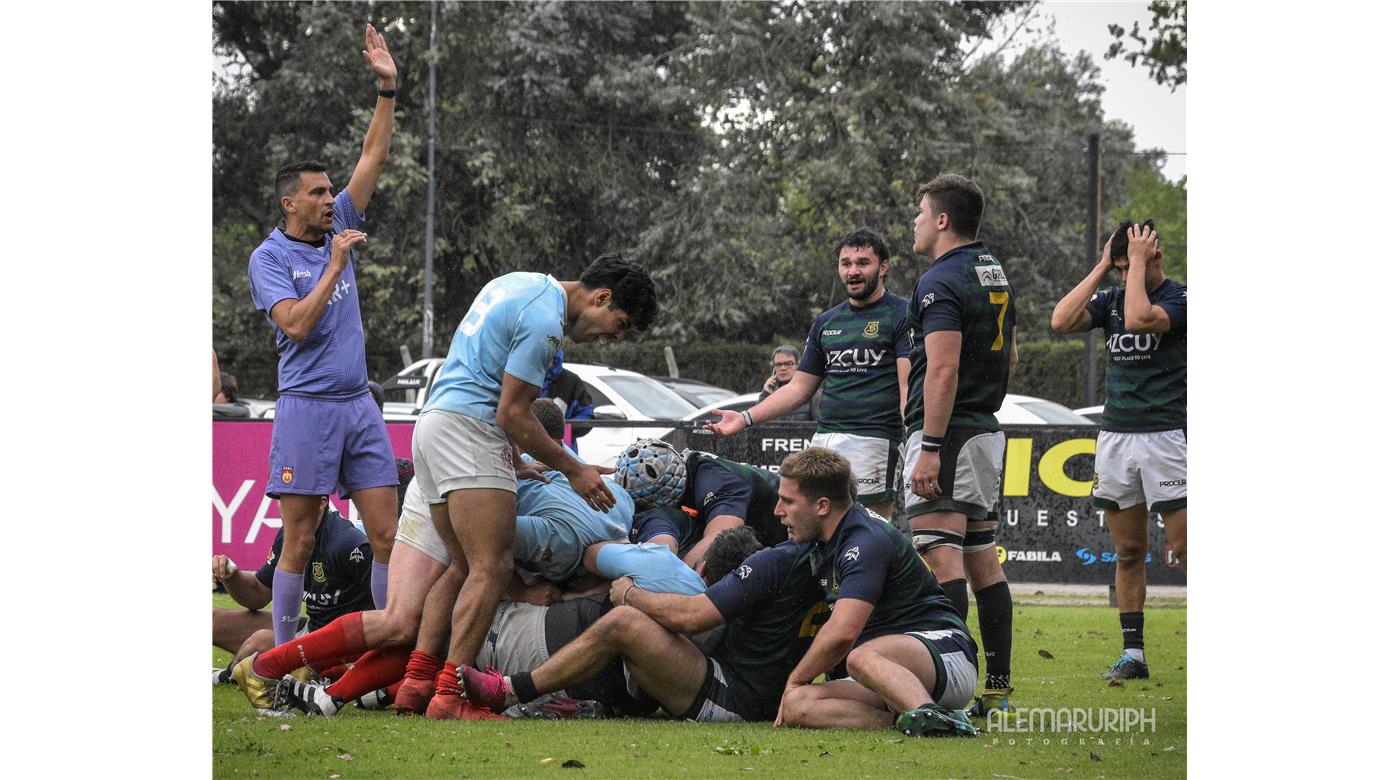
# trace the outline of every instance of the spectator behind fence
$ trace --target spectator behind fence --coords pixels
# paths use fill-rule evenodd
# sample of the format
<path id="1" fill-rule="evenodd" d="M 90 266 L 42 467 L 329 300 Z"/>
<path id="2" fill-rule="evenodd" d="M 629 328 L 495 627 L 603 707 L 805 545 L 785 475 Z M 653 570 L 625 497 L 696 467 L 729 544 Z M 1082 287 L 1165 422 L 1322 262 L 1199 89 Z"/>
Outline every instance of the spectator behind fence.
<path id="1" fill-rule="evenodd" d="M 762 401 L 780 388 L 788 384 L 795 377 L 797 364 L 800 354 L 796 348 L 788 344 L 784 344 L 777 347 L 772 354 L 772 373 L 762 386 L 758 401 Z M 816 420 L 814 399 L 810 398 L 806 402 L 784 415 L 773 419 L 777 420 Z"/>

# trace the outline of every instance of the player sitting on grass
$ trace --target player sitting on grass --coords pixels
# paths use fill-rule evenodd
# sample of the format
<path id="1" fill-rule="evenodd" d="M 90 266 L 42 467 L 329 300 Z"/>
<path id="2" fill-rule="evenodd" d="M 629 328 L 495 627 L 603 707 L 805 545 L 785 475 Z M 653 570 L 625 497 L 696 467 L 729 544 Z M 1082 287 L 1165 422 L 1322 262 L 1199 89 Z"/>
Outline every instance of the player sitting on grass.
<path id="1" fill-rule="evenodd" d="M 715 537 L 724 530 L 746 525 L 753 528 L 760 543 L 767 548 L 787 540 L 787 534 L 772 512 L 777 499 L 777 476 L 768 470 L 728 460 L 700 451 L 679 452 L 662 440 L 642 439 L 627 448 L 617 462 L 616 479 L 626 486 L 641 510 L 653 510 L 633 524 L 632 541 L 665 544 L 691 565 L 696 566 Z M 695 511 L 694 517 L 685 508 Z"/>
<path id="2" fill-rule="evenodd" d="M 703 722 L 765 721 L 775 713 L 784 676 L 801 655 L 813 632 L 811 627 L 823 614 L 820 588 L 814 576 L 807 546 L 786 543 L 751 554 L 739 567 L 701 594 L 691 596 L 653 592 L 627 577 L 615 580 L 612 587 L 613 610 L 533 672 L 508 676 L 462 667 L 463 694 L 475 704 L 497 711 L 589 678 L 618 658 L 624 659 L 630 677 L 671 715 Z M 706 655 L 685 637 L 727 623 L 723 641 L 714 655 Z M 733 528 L 724 535 L 745 532 Z"/>
<path id="3" fill-rule="evenodd" d="M 908 736 L 976 734 L 963 710 L 974 692 L 977 675 L 977 649 L 965 625 L 904 533 L 852 501 L 850 462 L 831 450 L 814 447 L 788 456 L 781 467 L 778 512 L 796 543 L 814 542 L 820 557 L 819 575 L 832 612 L 800 662 L 789 675 L 775 724 L 819 728 L 886 728 L 893 725 Z M 811 684 L 844 657 L 850 678 Z"/>
<path id="4" fill-rule="evenodd" d="M 372 552 L 367 536 L 337 512 L 322 498 L 322 518 L 315 532 L 313 548 L 307 561 L 303 599 L 307 614 L 298 636 L 319 629 L 343 615 L 374 607 L 370 587 Z M 234 667 L 243 659 L 273 646 L 274 638 L 271 615 L 260 610 L 271 601 L 273 573 L 281 556 L 283 533 L 279 529 L 265 563 L 255 574 L 240 570 L 226 555 L 215 555 L 212 562 L 214 578 L 223 584 L 231 597 L 245 609 L 213 609 L 213 644 L 235 654 L 228 667 L 214 671 L 214 683 L 231 683 Z"/>

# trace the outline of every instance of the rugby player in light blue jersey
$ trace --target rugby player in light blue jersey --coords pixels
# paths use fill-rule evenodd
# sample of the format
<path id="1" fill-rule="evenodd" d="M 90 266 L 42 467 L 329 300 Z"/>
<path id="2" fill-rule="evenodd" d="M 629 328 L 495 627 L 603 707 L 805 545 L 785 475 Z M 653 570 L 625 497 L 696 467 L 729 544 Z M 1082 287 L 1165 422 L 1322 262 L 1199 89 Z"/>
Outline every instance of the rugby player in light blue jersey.
<path id="1" fill-rule="evenodd" d="M 462 699 L 455 668 L 476 656 L 513 569 L 517 476 L 542 471 L 539 464 L 524 465 L 518 454 L 522 451 L 565 476 L 572 489 L 595 509 L 606 512 L 616 501 L 602 476 L 613 469 L 580 463 L 548 435 L 530 409 L 565 334 L 578 342 L 620 338 L 631 329 L 644 330 L 658 310 L 652 280 L 640 266 L 615 254 L 598 258 L 577 281 L 560 282 L 545 274 L 518 272 L 496 278 L 482 288 L 455 333 L 446 360 L 414 431 L 413 454 L 421 489 L 462 584 L 460 588 L 450 588 L 453 579 L 429 592 L 424 617 L 424 626 L 450 612 L 452 629 L 446 658 L 426 715 L 441 719 L 478 719 L 489 714 Z"/>
<path id="2" fill-rule="evenodd" d="M 366 24 L 363 55 L 379 82 L 379 95 L 357 164 L 346 188 L 335 196 L 324 165 L 308 161 L 285 166 L 276 175 L 275 190 L 284 220 L 249 257 L 248 276 L 252 300 L 276 330 L 279 393 L 273 428 L 266 495 L 279 501 L 285 541 L 272 584 L 273 626 L 278 645 L 295 634 L 303 593 L 303 572 L 313 548 L 322 500 L 338 486 L 356 505 L 373 551 L 371 590 L 376 604 L 383 607 L 387 598 L 387 567 L 395 533 L 397 469 L 384 420 L 369 392 L 363 331 L 356 284 L 354 246 L 366 240 L 363 215 L 388 156 L 393 126 L 396 67 L 382 36 Z"/>

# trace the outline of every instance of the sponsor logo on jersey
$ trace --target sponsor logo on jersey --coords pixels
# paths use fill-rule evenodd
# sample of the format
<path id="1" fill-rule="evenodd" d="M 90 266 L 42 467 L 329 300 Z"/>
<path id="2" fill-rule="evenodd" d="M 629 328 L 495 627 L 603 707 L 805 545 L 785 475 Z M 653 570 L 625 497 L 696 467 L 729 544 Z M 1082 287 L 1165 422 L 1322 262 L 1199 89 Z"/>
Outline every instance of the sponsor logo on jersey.
<path id="1" fill-rule="evenodd" d="M 990 266 L 980 266 L 976 268 L 978 279 L 981 285 L 985 287 L 1000 286 L 1009 286 L 1003 270 L 999 265 L 994 265 Z"/>
<path id="2" fill-rule="evenodd" d="M 851 368 L 860 366 L 865 367 L 878 365 L 883 357 L 888 353 L 887 349 L 875 349 L 864 348 L 860 349 L 853 349 L 831 350 L 827 352 L 827 369 Z"/>
<path id="3" fill-rule="evenodd" d="M 311 278 L 312 273 L 308 270 L 293 270 L 292 275 L 292 279 L 295 280 L 301 278 Z"/>
<path id="4" fill-rule="evenodd" d="M 920 304 L 921 303 L 922 308 L 932 304 L 935 300 L 935 293 L 931 292 L 922 297 Z"/>
<path id="5" fill-rule="evenodd" d="M 737 573 L 740 579 L 745 579 L 751 574 L 752 570 L 750 566 L 746 565 L 741 565 L 737 571 Z"/>
<path id="6" fill-rule="evenodd" d="M 349 561 L 358 563 L 363 561 L 364 557 L 363 551 L 358 546 L 349 553 Z"/>
<path id="7" fill-rule="evenodd" d="M 823 336 L 832 336 L 841 335 L 843 329 L 831 329 L 829 330 L 823 330 L 822 333 Z"/>
<path id="8" fill-rule="evenodd" d="M 843 561 L 849 561 L 853 562 L 857 561 L 860 555 L 859 546 L 848 549 L 843 556 Z"/>
<path id="9" fill-rule="evenodd" d="M 711 491 L 706 494 L 702 502 L 702 506 L 708 507 L 715 499 L 715 494 Z"/>
<path id="10" fill-rule="evenodd" d="M 292 467 L 284 466 L 281 472 L 281 479 L 284 484 L 291 484 L 293 477 L 293 471 Z"/>
<path id="11" fill-rule="evenodd" d="M 868 321 L 864 329 L 862 335 L 866 338 L 875 338 L 878 334 L 879 321 Z"/>
<path id="12" fill-rule="evenodd" d="M 316 582 L 325 583 L 326 579 L 323 563 L 318 561 L 312 563 L 311 569 L 313 578 Z"/>
<path id="13" fill-rule="evenodd" d="M 1159 348 L 1162 340 L 1162 334 L 1158 333 L 1150 334 L 1140 334 L 1123 333 L 1109 335 L 1106 340 L 1106 348 L 1109 353 L 1114 355 L 1152 352 Z"/>

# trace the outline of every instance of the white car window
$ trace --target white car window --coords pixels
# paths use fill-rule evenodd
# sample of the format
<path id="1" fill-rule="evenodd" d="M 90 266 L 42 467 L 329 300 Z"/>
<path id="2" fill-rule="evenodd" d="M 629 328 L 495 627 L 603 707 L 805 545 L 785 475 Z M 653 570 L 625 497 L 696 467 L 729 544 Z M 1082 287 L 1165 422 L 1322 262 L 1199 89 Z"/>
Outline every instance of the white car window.
<path id="1" fill-rule="evenodd" d="M 641 413 L 652 419 L 682 419 L 696 411 L 695 407 L 656 381 L 643 376 L 631 376 L 619 375 L 599 377 L 599 380 L 624 398 Z"/>

